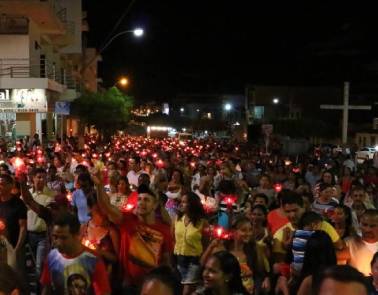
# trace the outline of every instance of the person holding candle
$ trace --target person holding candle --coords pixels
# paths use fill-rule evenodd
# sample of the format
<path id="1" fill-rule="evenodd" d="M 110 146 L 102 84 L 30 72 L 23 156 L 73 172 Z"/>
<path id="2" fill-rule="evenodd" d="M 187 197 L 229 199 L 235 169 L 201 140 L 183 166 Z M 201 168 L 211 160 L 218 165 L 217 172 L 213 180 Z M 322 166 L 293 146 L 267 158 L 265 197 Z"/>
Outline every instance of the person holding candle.
<path id="1" fill-rule="evenodd" d="M 57 217 L 54 221 L 52 236 L 52 240 L 54 247 L 48 255 L 44 266 L 41 278 L 41 284 L 43 287 L 42 295 L 57 294 L 69 294 L 69 288 L 72 287 L 72 280 L 73 276 L 80 277 L 83 283 L 82 286 L 84 294 L 107 295 L 111 295 L 111 290 L 107 273 L 103 260 L 91 250 L 82 245 L 80 238 L 80 224 L 76 216 L 67 212 Z"/>
<path id="2" fill-rule="evenodd" d="M 346 251 L 348 264 L 354 267 L 366 276 L 369 276 L 371 270 L 370 267 L 370 263 L 374 255 L 378 250 L 378 210 L 374 209 L 367 209 L 363 214 L 360 221 L 360 225 L 362 236 L 354 236 L 347 240 L 346 243 L 348 248 Z"/>
<path id="3" fill-rule="evenodd" d="M 38 216 L 36 212 L 29 208 L 27 212 L 27 220 L 28 242 L 32 250 L 34 256 L 36 260 L 35 263 L 37 279 L 40 276 L 43 262 L 49 250 L 49 240 L 47 234 L 47 226 L 44 220 Z M 41 205 L 47 207 L 54 199 L 54 192 L 50 190 L 47 186 L 46 177 L 46 173 L 45 169 L 41 168 L 36 168 L 33 172 L 33 187 L 31 192 L 34 200 Z"/>
<path id="4" fill-rule="evenodd" d="M 97 202 L 97 197 L 94 195 L 88 198 L 89 213 L 91 217 L 87 224 L 83 234 L 82 240 L 84 244 L 87 242 L 93 247 L 95 252 L 103 258 L 112 284 L 112 289 L 115 289 L 117 282 L 118 261 L 119 249 L 119 233 L 115 226 L 111 224 L 106 215 L 101 210 Z"/>
<path id="5" fill-rule="evenodd" d="M 194 290 L 196 285 L 199 281 L 200 273 L 200 257 L 203 251 L 204 238 L 204 230 L 207 226 L 207 222 L 205 219 L 205 213 L 202 206 L 200 198 L 194 193 L 190 192 L 182 197 L 179 211 L 175 220 L 173 231 L 175 235 L 175 242 L 174 253 L 177 259 L 177 266 L 181 276 L 181 282 L 184 286 L 183 295 L 191 294 Z"/>
<path id="6" fill-rule="evenodd" d="M 27 234 L 27 209 L 23 201 L 11 194 L 12 189 L 14 185 L 14 182 L 11 176 L 7 175 L 0 175 L 0 219 L 4 222 L 6 230 L 6 237 L 11 245 L 16 257 L 17 267 L 16 271 L 22 276 L 24 269 L 24 247 Z"/>
<path id="7" fill-rule="evenodd" d="M 239 263 L 242 273 L 241 273 L 243 284 L 249 294 L 254 294 L 255 290 L 257 293 L 270 290 L 270 277 L 269 279 L 270 268 L 268 260 L 265 254 L 265 249 L 264 245 L 256 243 L 253 239 L 253 231 L 252 226 L 248 218 L 242 216 L 235 220 L 231 229 L 231 234 L 232 238 L 223 240 L 221 235 L 219 234 L 217 239 L 214 239 L 203 254 L 201 258 L 201 264 L 205 266 L 209 256 L 219 251 L 227 251 L 236 257 Z M 258 285 L 254 284 L 257 279 Z"/>
<path id="8" fill-rule="evenodd" d="M 109 202 L 100 179 L 96 176 L 92 176 L 98 192 L 98 203 L 111 221 L 120 227 L 120 252 L 119 260 L 124 273 L 123 282 L 125 286 L 125 293 L 137 289 L 145 275 L 155 267 L 166 264 L 170 265 L 171 261 L 171 254 L 173 251 L 173 244 L 170 226 L 157 220 L 155 211 L 158 206 L 158 199 L 152 191 L 148 187 L 141 185 L 138 189 L 138 199 L 134 212 L 121 212 L 113 207 Z"/>
<path id="9" fill-rule="evenodd" d="M 183 175 L 181 171 L 175 168 L 172 172 L 171 179 L 168 184 L 166 193 L 165 193 L 168 198 L 167 203 L 166 201 L 165 207 L 169 214 L 172 220 L 174 220 L 176 215 L 181 198 L 182 191 L 184 186 L 184 180 Z"/>

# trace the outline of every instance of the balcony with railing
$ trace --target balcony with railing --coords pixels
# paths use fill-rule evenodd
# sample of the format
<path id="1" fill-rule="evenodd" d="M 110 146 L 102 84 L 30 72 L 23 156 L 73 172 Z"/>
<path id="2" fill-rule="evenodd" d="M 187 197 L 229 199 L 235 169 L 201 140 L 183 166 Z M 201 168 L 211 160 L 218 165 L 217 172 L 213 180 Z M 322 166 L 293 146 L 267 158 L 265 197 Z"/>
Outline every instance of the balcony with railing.
<path id="1" fill-rule="evenodd" d="M 66 86 L 69 89 L 78 90 L 78 84 L 74 78 L 71 71 L 58 66 L 54 63 L 47 59 L 41 58 L 40 60 L 24 59 L 0 59 L 0 79 L 3 78 L 46 78 L 54 81 Z"/>

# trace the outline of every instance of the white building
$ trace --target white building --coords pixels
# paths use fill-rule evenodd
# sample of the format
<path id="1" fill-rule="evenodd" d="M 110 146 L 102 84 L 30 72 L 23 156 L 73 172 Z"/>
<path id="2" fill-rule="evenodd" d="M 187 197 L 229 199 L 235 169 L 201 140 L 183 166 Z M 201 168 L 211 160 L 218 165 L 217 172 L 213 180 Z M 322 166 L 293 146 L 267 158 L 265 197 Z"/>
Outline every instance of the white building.
<path id="1" fill-rule="evenodd" d="M 59 134 L 60 124 L 57 116 L 54 111 L 56 101 L 71 101 L 79 96 L 77 81 L 81 78 L 79 73 L 83 62 L 82 33 L 88 27 L 83 19 L 81 0 L 0 0 L 0 120 L 5 123 L 12 124 L 12 120 L 16 121 L 16 136 L 31 135 L 37 133 L 50 139 L 54 137 L 54 132 Z M 69 128 L 64 122 L 64 129 L 72 131 L 72 121 Z M 5 128 L 9 131 L 10 127 L 5 124 Z"/>

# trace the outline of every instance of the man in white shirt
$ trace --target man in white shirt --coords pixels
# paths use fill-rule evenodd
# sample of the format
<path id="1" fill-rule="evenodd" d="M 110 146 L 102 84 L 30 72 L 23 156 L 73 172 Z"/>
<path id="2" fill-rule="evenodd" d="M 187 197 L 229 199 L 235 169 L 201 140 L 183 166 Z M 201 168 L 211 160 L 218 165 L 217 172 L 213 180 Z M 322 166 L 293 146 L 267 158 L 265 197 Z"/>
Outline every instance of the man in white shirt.
<path id="1" fill-rule="evenodd" d="M 27 214 L 27 220 L 28 242 L 32 249 L 36 259 L 36 272 L 38 279 L 41 272 L 43 262 L 49 250 L 47 230 L 47 226 L 44 220 L 37 215 L 32 209 L 28 209 Z M 54 192 L 49 189 L 46 184 L 46 177 L 47 175 L 45 169 L 41 168 L 37 168 L 34 172 L 33 179 L 33 188 L 31 191 L 34 200 L 41 205 L 45 207 L 53 201 Z"/>
<path id="2" fill-rule="evenodd" d="M 206 168 L 206 163 L 202 162 L 199 162 L 198 170 L 196 174 L 194 175 L 193 176 L 191 184 L 191 188 L 193 192 L 194 191 L 198 189 L 200 185 L 201 176 L 202 177 L 207 175 Z"/>
<path id="3" fill-rule="evenodd" d="M 140 165 L 140 158 L 138 157 L 134 157 L 129 159 L 129 171 L 127 175 L 128 180 L 130 185 L 132 185 L 136 187 L 138 187 L 138 178 L 140 174 L 146 173 L 145 171 L 141 170 Z"/>
<path id="4" fill-rule="evenodd" d="M 378 210 L 372 209 L 368 209 L 362 216 L 360 221 L 360 225 L 362 237 L 356 236 L 351 238 L 346 241 L 346 243 L 349 249 L 349 253 L 348 264 L 354 267 L 366 276 L 369 276 L 371 272 L 371 267 L 370 263 L 374 255 L 378 250 Z"/>

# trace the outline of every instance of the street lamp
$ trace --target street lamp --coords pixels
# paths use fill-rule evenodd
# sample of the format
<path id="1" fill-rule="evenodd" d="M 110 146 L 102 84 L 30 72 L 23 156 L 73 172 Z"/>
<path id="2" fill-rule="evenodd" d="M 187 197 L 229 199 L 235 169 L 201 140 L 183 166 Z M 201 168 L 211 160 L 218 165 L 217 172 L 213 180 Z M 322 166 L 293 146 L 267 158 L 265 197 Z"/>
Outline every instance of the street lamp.
<path id="1" fill-rule="evenodd" d="M 133 30 L 134 36 L 139 37 L 140 37 L 144 34 L 144 30 L 140 28 L 137 28 Z"/>
<path id="2" fill-rule="evenodd" d="M 122 86 L 122 87 L 126 87 L 129 83 L 129 79 L 127 77 L 123 77 L 119 79 L 119 80 L 114 83 L 113 87 L 116 87 L 118 84 Z"/>
<path id="3" fill-rule="evenodd" d="M 180 109 L 181 114 L 182 113 L 184 112 L 184 108 L 182 106 Z"/>
<path id="4" fill-rule="evenodd" d="M 133 30 L 125 30 L 118 33 L 111 38 L 102 48 L 99 53 L 101 53 L 103 51 L 111 44 L 113 40 L 122 35 L 130 33 L 134 34 L 134 36 L 139 38 L 139 37 L 143 36 L 144 32 L 144 30 L 140 28 L 137 28 Z"/>
<path id="5" fill-rule="evenodd" d="M 133 30 L 125 30 L 118 33 L 111 38 L 103 47 L 98 50 L 97 55 L 96 53 L 89 62 L 85 64 L 84 65 L 81 70 L 82 74 L 100 55 L 113 41 L 113 40 L 122 35 L 126 34 L 131 33 L 136 37 L 138 38 L 144 35 L 144 30 L 141 28 L 137 28 Z"/>
<path id="6" fill-rule="evenodd" d="M 278 104 L 279 102 L 279 98 L 275 97 L 274 99 L 273 97 L 273 104 Z"/>
<path id="7" fill-rule="evenodd" d="M 127 78 L 122 78 L 119 80 L 119 84 L 123 86 L 129 85 L 128 84 L 129 82 Z"/>
<path id="8" fill-rule="evenodd" d="M 226 103 L 224 106 L 224 108 L 226 111 L 230 111 L 232 109 L 232 105 L 230 103 Z"/>

